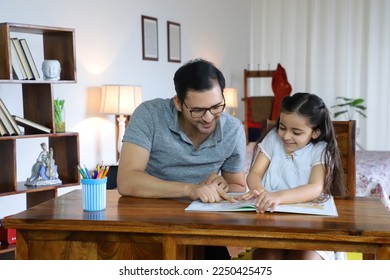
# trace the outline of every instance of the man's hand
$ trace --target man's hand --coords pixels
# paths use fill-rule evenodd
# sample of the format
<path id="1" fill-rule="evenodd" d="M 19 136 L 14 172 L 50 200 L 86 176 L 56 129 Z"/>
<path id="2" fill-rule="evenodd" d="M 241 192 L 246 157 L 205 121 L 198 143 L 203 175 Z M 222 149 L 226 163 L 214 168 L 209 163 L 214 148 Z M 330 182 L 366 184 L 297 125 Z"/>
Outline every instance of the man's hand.
<path id="1" fill-rule="evenodd" d="M 216 184 L 212 184 L 208 185 L 200 185 L 194 189 L 197 198 L 199 198 L 202 202 L 209 203 L 219 202 L 223 200 L 226 200 L 232 202 L 233 198 L 230 196 Z"/>
<path id="2" fill-rule="evenodd" d="M 226 193 L 229 191 L 229 186 L 227 182 L 223 177 L 213 173 L 211 173 L 208 178 L 200 183 L 194 190 L 195 199 L 199 198 L 203 202 L 210 203 L 219 202 L 223 200 L 231 201 L 232 203 L 233 198 Z"/>
<path id="3" fill-rule="evenodd" d="M 215 183 L 223 190 L 227 193 L 228 191 L 229 193 L 229 187 L 228 182 L 223 178 L 225 177 L 220 176 L 215 173 L 211 173 L 208 178 L 200 183 L 202 185 L 212 184 Z"/>

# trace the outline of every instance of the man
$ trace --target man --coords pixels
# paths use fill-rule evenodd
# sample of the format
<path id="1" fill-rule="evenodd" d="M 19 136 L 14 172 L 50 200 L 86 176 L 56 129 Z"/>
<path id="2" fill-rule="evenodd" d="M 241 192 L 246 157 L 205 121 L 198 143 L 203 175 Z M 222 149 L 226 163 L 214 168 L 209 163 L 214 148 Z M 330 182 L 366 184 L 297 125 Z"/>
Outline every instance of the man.
<path id="1" fill-rule="evenodd" d="M 225 104 L 223 93 L 225 86 L 225 80 L 223 74 L 211 62 L 200 59 L 189 62 L 178 69 L 174 77 L 176 95 L 170 99 L 156 99 L 144 102 L 135 110 L 125 132 L 118 170 L 117 184 L 119 193 L 124 196 L 128 196 L 152 198 L 169 198 L 186 197 L 194 200 L 199 199 L 204 202 L 218 202 L 222 200 L 232 200 L 226 192 L 246 192 L 245 172 L 245 150 L 246 140 L 243 126 L 238 119 L 224 112 Z"/>
<path id="2" fill-rule="evenodd" d="M 147 101 L 140 105 L 134 113 L 126 130 L 121 155 L 118 172 L 118 189 L 121 195 L 161 198 L 188 197 L 194 200 L 199 199 L 205 202 L 215 202 L 225 199 L 230 199 L 226 192 L 244 192 L 246 188 L 244 171 L 245 159 L 245 147 L 246 141 L 244 131 L 239 120 L 223 112 L 225 105 L 223 93 L 225 82 L 223 75 L 212 63 L 199 59 L 190 62 L 183 66 L 175 73 L 174 82 L 177 95 L 170 99 L 158 99 Z M 220 170 L 222 175 L 217 175 Z"/>

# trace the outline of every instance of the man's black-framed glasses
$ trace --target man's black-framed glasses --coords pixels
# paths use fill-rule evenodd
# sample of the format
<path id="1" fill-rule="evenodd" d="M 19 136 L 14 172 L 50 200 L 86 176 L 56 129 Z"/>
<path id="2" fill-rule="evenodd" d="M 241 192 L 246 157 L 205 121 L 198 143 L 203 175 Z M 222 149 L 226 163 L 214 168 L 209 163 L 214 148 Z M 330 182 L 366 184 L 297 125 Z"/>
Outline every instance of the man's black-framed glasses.
<path id="1" fill-rule="evenodd" d="M 185 104 L 184 100 L 183 102 L 184 106 L 188 109 L 192 118 L 202 118 L 206 113 L 208 110 L 213 115 L 217 115 L 222 113 L 223 112 L 226 105 L 225 103 L 220 105 L 216 105 L 208 108 L 203 108 L 189 109 L 189 107 Z"/>

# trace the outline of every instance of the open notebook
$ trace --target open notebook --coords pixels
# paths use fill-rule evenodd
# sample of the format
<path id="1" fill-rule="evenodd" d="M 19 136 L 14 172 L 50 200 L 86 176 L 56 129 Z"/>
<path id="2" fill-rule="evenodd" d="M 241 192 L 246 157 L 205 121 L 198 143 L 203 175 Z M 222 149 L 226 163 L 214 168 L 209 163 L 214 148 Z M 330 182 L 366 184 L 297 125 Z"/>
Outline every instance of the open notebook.
<path id="1" fill-rule="evenodd" d="M 273 212 L 297 213 L 302 214 L 321 215 L 326 216 L 338 216 L 337 209 L 332 196 L 325 202 L 313 202 L 290 204 L 279 204 Z M 220 211 L 256 211 L 255 204 L 255 198 L 247 201 L 238 201 L 233 202 L 223 201 L 216 203 L 204 203 L 198 200 L 192 202 L 185 210 L 188 211 L 219 212 Z"/>

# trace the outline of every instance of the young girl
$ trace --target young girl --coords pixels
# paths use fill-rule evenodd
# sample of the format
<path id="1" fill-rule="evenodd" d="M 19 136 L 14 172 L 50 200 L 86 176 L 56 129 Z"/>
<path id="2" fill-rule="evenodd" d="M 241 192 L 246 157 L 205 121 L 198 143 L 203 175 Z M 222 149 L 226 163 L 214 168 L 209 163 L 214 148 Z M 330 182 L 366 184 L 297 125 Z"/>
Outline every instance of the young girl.
<path id="1" fill-rule="evenodd" d="M 281 106 L 281 112 L 275 126 L 266 135 L 260 144 L 256 145 L 260 150 L 247 177 L 247 183 L 251 191 L 241 197 L 247 199 L 257 197 L 256 207 L 258 213 L 263 213 L 268 209 L 272 210 L 279 204 L 296 203 L 327 199 L 329 195 L 345 195 L 345 189 L 339 151 L 337 145 L 336 138 L 329 112 L 321 98 L 313 94 L 305 93 L 297 93 L 283 99 Z M 327 259 L 333 257 L 335 252 L 262 249 L 256 249 L 253 253 L 253 259 Z"/>

